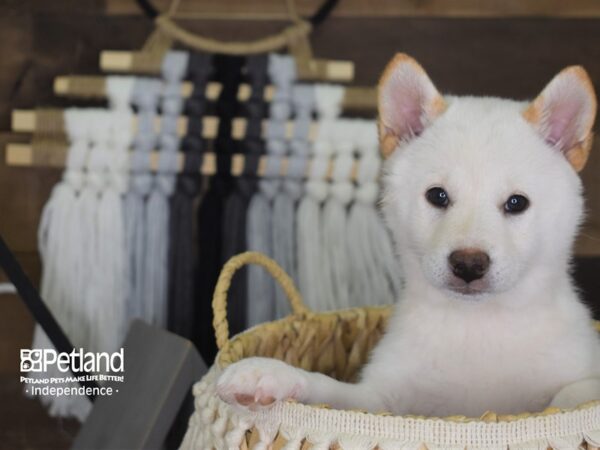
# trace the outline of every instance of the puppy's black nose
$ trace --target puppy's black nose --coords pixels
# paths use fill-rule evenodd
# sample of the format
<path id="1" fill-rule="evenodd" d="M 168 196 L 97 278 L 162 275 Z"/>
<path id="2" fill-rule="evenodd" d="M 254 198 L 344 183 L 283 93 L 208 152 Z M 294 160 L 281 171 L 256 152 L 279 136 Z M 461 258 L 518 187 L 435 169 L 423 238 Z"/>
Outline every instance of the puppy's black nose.
<path id="1" fill-rule="evenodd" d="M 448 259 L 454 275 L 459 278 L 463 279 L 467 283 L 482 278 L 488 270 L 490 263 L 490 258 L 486 253 L 478 249 L 462 249 L 454 251 L 450 254 Z"/>

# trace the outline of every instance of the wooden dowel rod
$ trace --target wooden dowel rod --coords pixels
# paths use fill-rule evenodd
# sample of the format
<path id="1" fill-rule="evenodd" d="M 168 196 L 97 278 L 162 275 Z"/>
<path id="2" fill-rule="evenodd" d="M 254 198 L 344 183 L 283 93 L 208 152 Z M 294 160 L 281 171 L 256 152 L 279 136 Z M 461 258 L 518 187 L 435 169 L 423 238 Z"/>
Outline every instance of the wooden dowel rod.
<path id="1" fill-rule="evenodd" d="M 24 167 L 37 166 L 36 161 L 34 161 L 34 154 L 32 146 L 28 144 L 10 143 L 6 145 L 5 154 L 5 161 L 8 166 L 17 166 Z"/>
<path id="2" fill-rule="evenodd" d="M 122 73 L 134 72 L 146 74 L 160 74 L 162 60 L 159 58 L 149 62 L 146 54 L 142 52 L 103 50 L 100 55 L 100 66 L 102 71 Z M 354 76 L 354 63 L 350 61 L 315 59 L 310 62 L 321 65 L 325 68 L 321 71 L 324 76 L 323 81 L 340 82 L 348 82 L 353 80 Z M 145 60 L 143 64 L 136 64 L 137 58 Z"/>
<path id="3" fill-rule="evenodd" d="M 13 131 L 22 132 L 28 132 L 35 131 L 37 127 L 36 115 L 36 111 L 32 110 L 13 110 L 11 116 L 11 127 Z"/>
<path id="4" fill-rule="evenodd" d="M 13 110 L 11 118 L 12 126 L 12 130 L 16 132 L 35 132 L 49 134 L 64 134 L 63 110 L 59 109 L 50 109 L 48 110 Z M 204 139 L 213 139 L 217 137 L 219 125 L 219 118 L 216 116 L 206 116 L 202 118 L 202 131 Z M 232 135 L 233 139 L 240 140 L 245 138 L 248 121 L 244 118 L 235 118 L 232 122 Z M 187 116 L 180 116 L 177 122 L 177 131 L 179 136 L 185 136 L 187 132 L 189 120 Z M 295 123 L 292 121 L 287 121 L 285 138 L 290 140 L 293 136 Z M 308 140 L 313 141 L 316 137 L 318 126 L 318 122 L 312 122 L 309 131 Z M 160 133 L 161 125 L 161 120 L 159 115 L 155 120 L 155 131 Z M 134 133 L 137 131 L 137 117 L 134 117 L 131 126 Z M 263 120 L 261 133 L 264 137 L 268 122 L 267 120 Z M 43 114 L 43 120 L 39 119 Z"/>
<path id="5" fill-rule="evenodd" d="M 106 77 L 102 76 L 60 76 L 55 78 L 54 83 L 54 93 L 60 96 L 73 97 L 96 98 L 101 99 L 106 98 Z M 346 87 L 342 107 L 343 110 L 356 110 L 375 111 L 377 107 L 377 98 L 375 88 L 367 87 Z M 215 82 L 208 82 L 206 88 L 205 95 L 208 100 L 213 101 L 217 100 L 220 94 L 222 87 L 221 83 Z M 238 101 L 244 102 L 249 100 L 251 93 L 251 86 L 244 83 L 240 85 L 237 96 Z M 181 94 L 183 98 L 187 98 L 191 96 L 193 89 L 193 83 L 186 81 L 181 83 Z M 273 98 L 275 91 L 274 86 L 269 85 L 265 87 L 264 96 L 264 100 L 270 102 Z"/>
<path id="6" fill-rule="evenodd" d="M 107 97 L 106 86 L 106 77 L 102 76 L 59 76 L 54 79 L 54 93 L 59 96 L 93 98 L 103 99 Z M 218 99 L 222 89 L 222 84 L 217 82 L 208 82 L 205 91 L 205 97 L 209 100 L 213 101 Z M 243 102 L 247 101 L 250 97 L 251 93 L 251 87 L 247 84 L 241 84 L 238 90 L 237 100 Z M 181 97 L 186 98 L 191 97 L 193 90 L 193 83 L 188 81 L 181 82 Z M 271 85 L 267 85 L 263 96 L 265 101 L 271 101 L 274 93 L 274 87 Z"/>
<path id="7" fill-rule="evenodd" d="M 68 147 L 66 143 L 52 142 L 46 147 L 39 145 L 35 148 L 29 144 L 10 143 L 6 145 L 5 160 L 7 166 L 37 168 L 41 167 L 64 168 L 66 162 Z M 200 171 L 202 175 L 210 176 L 217 174 L 216 153 L 205 153 Z M 240 154 L 232 154 L 231 172 L 232 176 L 239 176 L 243 174 L 245 165 L 245 154 Z M 256 175 L 261 177 L 265 176 L 268 156 L 260 156 Z M 161 151 L 153 151 L 150 156 L 150 165 L 152 172 L 157 170 Z M 331 180 L 335 165 L 335 158 L 329 160 L 326 175 L 326 180 Z M 288 158 L 282 157 L 280 176 L 287 175 L 289 163 Z M 355 182 L 360 162 L 356 159 L 351 171 L 351 180 Z M 185 154 L 181 152 L 178 155 L 178 173 L 184 166 Z M 308 158 L 304 178 L 309 176 L 311 168 L 311 160 Z"/>

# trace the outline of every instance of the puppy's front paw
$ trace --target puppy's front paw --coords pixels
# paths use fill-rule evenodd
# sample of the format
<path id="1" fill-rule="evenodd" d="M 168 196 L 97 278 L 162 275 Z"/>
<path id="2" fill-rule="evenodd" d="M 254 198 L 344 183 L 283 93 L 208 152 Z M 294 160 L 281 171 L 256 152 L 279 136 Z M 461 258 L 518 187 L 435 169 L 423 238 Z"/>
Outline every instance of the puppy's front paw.
<path id="1" fill-rule="evenodd" d="M 276 401 L 288 399 L 302 400 L 306 392 L 307 382 L 301 370 L 275 359 L 254 357 L 242 360 L 227 367 L 217 382 L 217 393 L 225 401 L 233 405 L 238 405 L 254 411 L 259 408 L 272 406 Z"/>

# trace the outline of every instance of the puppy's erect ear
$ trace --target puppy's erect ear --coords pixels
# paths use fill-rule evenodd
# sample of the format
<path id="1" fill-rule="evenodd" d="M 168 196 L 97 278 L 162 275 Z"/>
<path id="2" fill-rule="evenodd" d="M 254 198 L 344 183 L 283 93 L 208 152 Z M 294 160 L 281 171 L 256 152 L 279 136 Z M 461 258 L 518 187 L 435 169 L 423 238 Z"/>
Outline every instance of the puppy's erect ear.
<path id="1" fill-rule="evenodd" d="M 395 149 L 400 141 L 406 141 L 413 137 L 418 135 L 438 116 L 446 109 L 446 103 L 433 84 L 422 67 L 411 57 L 405 54 L 398 53 L 388 64 L 380 80 L 378 87 L 379 132 L 380 146 L 384 157 L 388 157 Z"/>
<path id="2" fill-rule="evenodd" d="M 580 66 L 571 66 L 564 69 L 552 79 L 537 98 L 527 106 L 523 113 L 523 117 L 532 124 L 547 143 L 561 151 L 575 170 L 579 171 L 585 166 L 592 144 L 592 128 L 596 112 L 596 98 L 593 86 L 587 72 Z"/>

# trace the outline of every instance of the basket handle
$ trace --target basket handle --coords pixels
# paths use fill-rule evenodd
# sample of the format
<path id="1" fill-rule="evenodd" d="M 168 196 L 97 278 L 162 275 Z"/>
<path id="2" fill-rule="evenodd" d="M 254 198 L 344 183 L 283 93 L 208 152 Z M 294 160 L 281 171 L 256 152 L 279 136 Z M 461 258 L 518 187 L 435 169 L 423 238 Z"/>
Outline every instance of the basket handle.
<path id="1" fill-rule="evenodd" d="M 227 318 L 227 294 L 230 287 L 233 276 L 238 269 L 247 264 L 256 264 L 261 266 L 267 270 L 280 285 L 283 289 L 294 313 L 299 314 L 310 312 L 303 302 L 300 294 L 290 276 L 272 259 L 262 253 L 249 251 L 237 255 L 228 260 L 222 269 L 216 284 L 212 302 L 213 314 L 213 325 L 215 332 L 217 347 L 222 349 L 229 339 L 229 328 Z"/>

